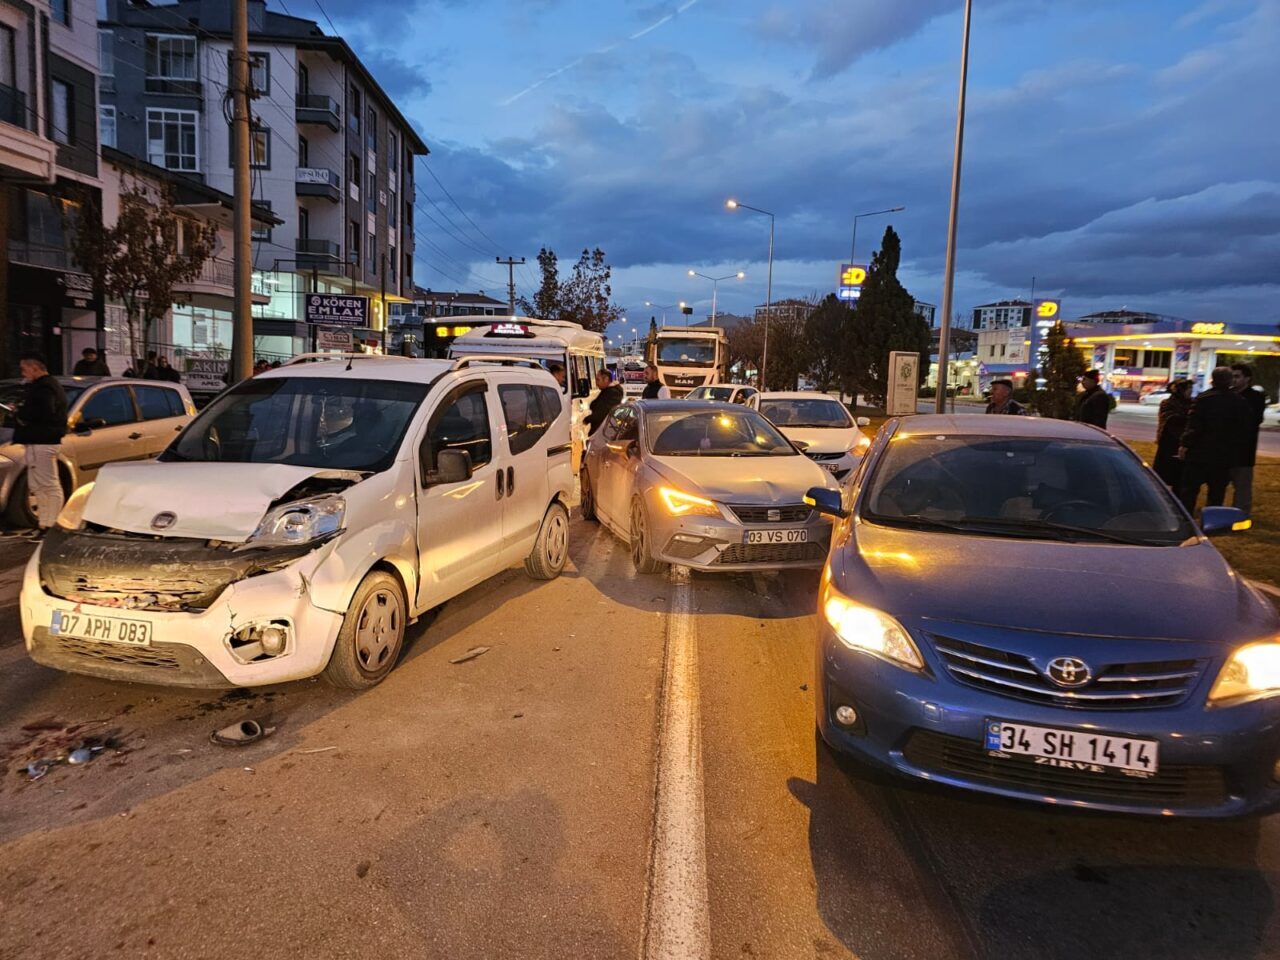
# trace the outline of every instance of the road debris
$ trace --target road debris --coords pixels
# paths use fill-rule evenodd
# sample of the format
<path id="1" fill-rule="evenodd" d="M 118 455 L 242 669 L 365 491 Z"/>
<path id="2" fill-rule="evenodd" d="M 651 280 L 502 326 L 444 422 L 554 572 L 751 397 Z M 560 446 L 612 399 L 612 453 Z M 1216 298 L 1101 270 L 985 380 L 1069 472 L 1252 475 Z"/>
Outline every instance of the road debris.
<path id="1" fill-rule="evenodd" d="M 296 751 L 299 755 L 313 754 L 317 754 L 336 750 L 339 747 L 335 746 L 329 746 Z"/>
<path id="2" fill-rule="evenodd" d="M 215 731 L 211 734 L 211 741 L 221 746 L 243 746 L 256 742 L 272 735 L 277 730 L 275 726 L 267 727 L 257 721 L 251 720 L 245 720 L 225 727 Z"/>
<path id="3" fill-rule="evenodd" d="M 448 661 L 452 664 L 460 664 L 474 659 L 489 651 L 491 648 L 487 646 L 478 646 L 472 648 L 465 653 Z"/>

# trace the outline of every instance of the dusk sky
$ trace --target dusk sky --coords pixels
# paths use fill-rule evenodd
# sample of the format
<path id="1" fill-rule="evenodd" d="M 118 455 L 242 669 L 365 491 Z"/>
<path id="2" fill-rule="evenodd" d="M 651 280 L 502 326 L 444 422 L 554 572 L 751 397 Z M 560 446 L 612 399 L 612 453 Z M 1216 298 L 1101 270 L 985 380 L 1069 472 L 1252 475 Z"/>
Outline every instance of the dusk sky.
<path id="1" fill-rule="evenodd" d="M 480 229 L 476 230 L 420 167 L 418 232 L 418 285 L 452 289 L 464 284 L 504 298 L 506 271 L 494 265 L 494 252 L 534 258 L 540 245 L 554 247 L 565 265 L 585 246 L 601 246 L 614 268 L 614 295 L 633 321 L 649 319 L 643 302 L 690 301 L 702 315 L 710 310 L 711 284 L 686 276 L 689 267 L 714 276 L 746 270 L 747 279 L 720 284 L 720 310 L 743 313 L 764 300 L 768 219 L 723 207 L 730 195 L 778 215 L 773 297 L 829 293 L 849 248 L 852 214 L 905 204 L 906 212 L 860 222 L 858 260 L 867 259 L 889 221 L 903 237 L 903 281 L 916 298 L 940 305 L 961 34 L 960 0 L 681 0 L 669 3 L 572 0 L 320 0 L 330 17 L 426 139 L 433 153 L 426 163 Z M 1280 0 L 975 0 L 957 266 L 956 309 L 1031 292 L 1062 296 L 1067 317 L 1119 306 L 1206 319 L 1280 323 Z M 326 23 L 314 0 L 289 0 L 288 12 Z M 521 294 L 533 292 L 535 268 L 517 274 Z"/>

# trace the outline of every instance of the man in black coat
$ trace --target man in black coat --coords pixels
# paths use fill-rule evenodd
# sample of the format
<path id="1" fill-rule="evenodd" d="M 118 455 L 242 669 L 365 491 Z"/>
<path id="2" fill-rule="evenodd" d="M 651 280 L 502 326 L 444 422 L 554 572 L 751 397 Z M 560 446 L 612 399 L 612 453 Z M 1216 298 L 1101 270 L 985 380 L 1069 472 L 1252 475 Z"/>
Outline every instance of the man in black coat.
<path id="1" fill-rule="evenodd" d="M 101 357 L 96 349 L 92 347 L 87 347 L 82 350 L 82 358 L 75 364 L 72 373 L 76 376 L 110 376 L 106 362 Z"/>
<path id="2" fill-rule="evenodd" d="M 607 368 L 603 368 L 596 374 L 596 384 L 599 389 L 597 396 L 591 401 L 587 421 L 589 428 L 588 436 L 593 435 L 605 421 L 611 412 L 624 401 L 624 392 L 622 386 L 613 382 L 613 378 Z"/>
<path id="3" fill-rule="evenodd" d="M 1247 401 L 1232 390 L 1232 370 L 1227 367 L 1217 367 L 1211 373 L 1211 387 L 1193 400 L 1182 437 L 1180 453 L 1184 462 L 1180 498 L 1189 512 L 1194 512 L 1201 486 L 1208 485 L 1206 507 L 1223 505 L 1231 468 L 1235 466 L 1251 429 L 1251 412 Z"/>
<path id="4" fill-rule="evenodd" d="M 1260 427 L 1263 421 L 1267 400 L 1265 392 L 1253 383 L 1253 370 L 1249 364 L 1241 362 L 1232 365 L 1232 389 L 1249 404 L 1251 417 L 1249 429 L 1243 438 L 1239 453 L 1230 471 L 1230 482 L 1233 489 L 1233 505 L 1248 514 L 1252 511 L 1252 482 Z"/>
<path id="5" fill-rule="evenodd" d="M 1073 419 L 1105 429 L 1110 410 L 1111 401 L 1109 395 L 1100 387 L 1100 372 L 1096 370 L 1088 370 L 1082 377 L 1080 381 L 1084 389 L 1077 399 Z"/>
<path id="6" fill-rule="evenodd" d="M 68 407 L 65 394 L 59 382 L 48 373 L 46 358 L 36 353 L 27 353 L 20 358 L 20 369 L 25 385 L 22 401 L 16 411 L 13 442 L 25 446 L 26 485 L 36 501 L 38 524 L 42 532 L 52 525 L 62 509 L 64 498 L 57 465 L 60 445 L 66 432 Z"/>

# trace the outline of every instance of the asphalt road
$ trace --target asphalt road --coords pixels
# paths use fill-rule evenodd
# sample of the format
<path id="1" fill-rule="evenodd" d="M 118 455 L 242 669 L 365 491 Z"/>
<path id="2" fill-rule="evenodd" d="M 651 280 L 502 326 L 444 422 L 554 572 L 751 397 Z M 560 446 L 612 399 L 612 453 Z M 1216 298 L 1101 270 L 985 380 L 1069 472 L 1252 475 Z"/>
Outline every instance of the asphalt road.
<path id="1" fill-rule="evenodd" d="M 689 742 L 700 745 L 698 837 L 706 878 L 686 891 L 709 918 L 709 955 L 718 958 L 1189 958 L 1280 957 L 1280 817 L 1215 824 L 1094 816 L 980 799 L 868 776 L 815 747 L 813 717 L 814 576 L 694 578 L 688 586 L 633 574 L 626 552 L 595 526 L 574 520 L 572 568 L 558 581 L 535 585 L 516 569 L 470 592 L 412 629 L 412 647 L 387 683 L 362 695 L 337 693 L 318 681 L 231 695 L 187 693 L 61 675 L 30 664 L 20 646 L 13 596 L 24 545 L 0 541 L 0 957 L 617 958 L 653 956 L 651 853 L 665 824 L 658 752 L 664 697 L 697 707 Z M 82 767 L 58 767 L 34 783 L 22 774 L 27 759 L 66 738 L 113 734 L 120 746 Z M 208 742 L 211 730 L 241 717 L 265 718 L 279 729 L 260 744 L 230 751 Z M 674 677 L 670 643 L 676 635 L 695 649 L 691 692 Z M 490 650 L 462 664 L 449 662 L 478 645 Z"/>

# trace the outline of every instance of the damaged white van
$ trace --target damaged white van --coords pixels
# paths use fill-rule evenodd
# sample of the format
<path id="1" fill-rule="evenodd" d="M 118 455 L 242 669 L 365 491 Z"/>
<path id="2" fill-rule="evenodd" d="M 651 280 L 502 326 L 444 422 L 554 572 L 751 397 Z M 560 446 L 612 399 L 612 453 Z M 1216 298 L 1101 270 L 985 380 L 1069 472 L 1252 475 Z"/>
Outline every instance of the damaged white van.
<path id="1" fill-rule="evenodd" d="M 555 578 L 567 562 L 571 470 L 568 410 L 555 380 L 535 363 L 481 355 L 453 361 L 356 356 L 320 360 L 309 357 L 243 382 L 215 399 L 156 461 L 111 464 L 72 497 L 26 568 L 20 604 L 27 651 L 36 662 L 62 670 L 124 680 L 198 687 L 251 686 L 323 675 L 339 687 L 364 688 L 380 682 L 394 667 L 413 619 L 518 561 L 537 579 Z"/>

